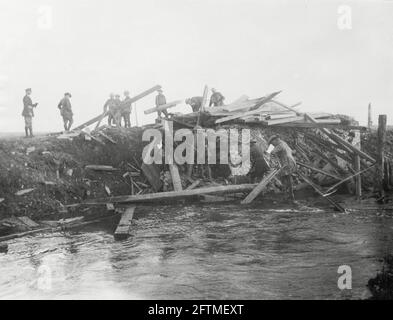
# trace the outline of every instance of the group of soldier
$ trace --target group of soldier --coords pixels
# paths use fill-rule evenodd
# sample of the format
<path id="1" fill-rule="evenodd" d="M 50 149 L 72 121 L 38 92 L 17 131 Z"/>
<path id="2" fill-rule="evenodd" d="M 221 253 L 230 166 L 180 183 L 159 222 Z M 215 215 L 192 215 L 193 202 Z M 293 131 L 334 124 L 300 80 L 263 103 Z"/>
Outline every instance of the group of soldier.
<path id="1" fill-rule="evenodd" d="M 277 156 L 282 167 L 281 174 L 283 184 L 287 191 L 290 199 L 294 200 L 292 175 L 296 172 L 296 162 L 292 154 L 292 150 L 285 141 L 281 140 L 278 135 L 273 135 L 268 142 L 268 146 L 272 144 L 274 148 L 271 153 Z M 124 97 L 122 101 L 119 94 L 110 94 L 109 98 L 104 105 L 104 115 L 108 115 L 108 125 L 122 126 L 122 120 L 125 128 L 131 127 L 131 123 L 130 119 L 132 107 L 132 100 L 129 91 L 124 91 Z M 255 178 L 262 177 L 269 168 L 265 157 L 270 155 L 266 154 L 266 149 L 258 139 L 253 138 L 251 141 L 251 157 L 253 160 L 252 168 L 250 174 Z M 33 137 L 32 120 L 34 116 L 34 109 L 39 105 L 31 100 L 32 89 L 28 88 L 23 99 L 24 108 L 22 114 L 25 121 L 25 131 L 26 137 Z M 58 105 L 63 121 L 65 130 L 69 131 L 73 123 L 73 114 L 70 100 L 72 96 L 69 92 L 66 92 Z M 212 95 L 210 99 L 209 107 L 218 107 L 224 105 L 224 96 L 216 90 L 212 88 Z M 186 100 L 186 104 L 190 105 L 193 112 L 199 112 L 203 102 L 203 97 L 199 96 L 195 96 Z M 157 108 L 167 104 L 166 98 L 162 89 L 159 89 L 156 97 L 155 102 Z M 157 111 L 159 120 L 163 115 L 166 117 L 170 116 L 166 110 Z M 193 166 L 189 165 L 187 171 L 187 176 L 191 178 Z M 207 166 L 207 176 L 211 180 L 211 171 L 209 166 Z"/>
<path id="2" fill-rule="evenodd" d="M 122 120 L 124 123 L 124 127 L 129 128 L 131 127 L 131 121 L 132 101 L 130 97 L 130 91 L 124 91 L 124 98 L 122 101 L 119 94 L 115 94 L 111 93 L 108 100 L 104 103 L 104 114 L 108 114 L 108 125 L 111 126 L 114 124 L 118 127 L 122 126 Z"/>
<path id="3" fill-rule="evenodd" d="M 122 100 L 120 95 L 111 93 L 108 100 L 105 103 L 103 109 L 105 115 L 108 115 L 108 125 L 110 126 L 114 125 L 118 127 L 124 126 L 126 128 L 131 128 L 131 123 L 132 101 L 129 91 L 124 91 L 124 98 Z M 23 100 L 23 110 L 22 115 L 25 121 L 25 131 L 26 137 L 33 137 L 33 125 L 34 109 L 37 107 L 38 103 L 33 103 L 31 98 L 32 90 L 31 88 L 26 88 Z M 64 130 L 69 132 L 73 123 L 73 113 L 70 99 L 72 97 L 71 93 L 67 92 L 58 104 L 58 108 L 63 119 Z M 214 89 L 212 89 L 212 97 L 211 95 L 209 106 L 220 106 L 224 105 L 224 97 L 221 93 Z M 186 104 L 191 106 L 193 112 L 199 112 L 204 98 L 200 96 L 196 96 L 186 100 Z M 159 107 L 168 103 L 162 89 L 159 89 L 155 101 L 156 107 Z M 157 111 L 159 120 L 163 115 L 167 118 L 169 115 L 166 109 L 162 111 Z"/>

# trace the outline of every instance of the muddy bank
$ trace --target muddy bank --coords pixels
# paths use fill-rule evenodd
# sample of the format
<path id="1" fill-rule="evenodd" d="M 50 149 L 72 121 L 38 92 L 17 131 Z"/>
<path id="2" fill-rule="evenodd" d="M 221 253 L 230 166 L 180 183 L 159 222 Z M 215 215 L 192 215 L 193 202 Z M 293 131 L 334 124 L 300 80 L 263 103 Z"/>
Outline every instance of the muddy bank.
<path id="1" fill-rule="evenodd" d="M 68 205 L 80 202 L 88 197 L 103 197 L 112 194 L 130 194 L 130 181 L 123 177 L 124 172 L 130 171 L 130 165 L 137 167 L 142 148 L 142 129 L 138 128 L 125 129 L 108 128 L 105 133 L 113 142 L 103 138 L 97 140 L 83 134 L 69 139 L 59 139 L 55 136 L 43 136 L 30 139 L 20 138 L 15 138 L 0 140 L 0 219 L 15 216 L 26 216 L 36 219 L 44 219 L 49 217 L 54 220 L 59 216 L 63 217 L 66 212 L 72 213 L 73 208 Z M 101 165 L 112 166 L 118 170 L 109 172 L 103 171 L 86 170 L 86 165 Z"/>

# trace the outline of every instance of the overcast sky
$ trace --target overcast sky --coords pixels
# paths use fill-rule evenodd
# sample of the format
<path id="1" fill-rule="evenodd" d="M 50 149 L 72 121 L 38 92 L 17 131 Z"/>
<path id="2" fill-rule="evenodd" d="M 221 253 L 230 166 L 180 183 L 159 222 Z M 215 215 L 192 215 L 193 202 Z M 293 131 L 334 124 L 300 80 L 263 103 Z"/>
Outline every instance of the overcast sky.
<path id="1" fill-rule="evenodd" d="M 158 84 L 163 86 L 168 101 L 201 95 L 205 84 L 216 88 L 224 94 L 228 103 L 245 93 L 254 98 L 282 89 L 280 101 L 290 104 L 302 101 L 302 111 L 321 111 L 354 115 L 361 123 L 366 124 L 368 102 L 372 103 L 375 123 L 379 114 L 388 114 L 388 122 L 393 123 L 393 1 L 322 1 L 290 0 L 286 1 L 242 0 L 67 0 L 0 0 L 0 131 L 23 131 L 22 100 L 25 87 L 33 87 L 33 100 L 39 102 L 34 123 L 35 131 L 60 131 L 63 124 L 56 105 L 67 90 L 71 92 L 76 125 L 100 113 L 109 92 L 121 93 L 126 89 L 136 94 Z M 153 122 L 155 115 L 145 116 L 142 111 L 154 106 L 154 95 L 137 103 L 139 124 Z M 343 5 L 349 6 L 352 15 L 351 28 L 342 28 L 343 14 L 339 8 Z M 186 106 L 180 105 L 172 111 L 191 111 Z"/>

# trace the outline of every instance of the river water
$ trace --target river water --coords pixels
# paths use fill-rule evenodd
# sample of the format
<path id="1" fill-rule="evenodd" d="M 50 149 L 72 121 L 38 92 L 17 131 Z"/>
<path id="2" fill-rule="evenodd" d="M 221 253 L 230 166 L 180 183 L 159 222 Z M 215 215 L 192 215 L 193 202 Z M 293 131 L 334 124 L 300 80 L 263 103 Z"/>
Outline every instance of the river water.
<path id="1" fill-rule="evenodd" d="M 7 254 L 0 254 L 0 299 L 82 299 L 86 298 L 109 299 L 359 299 L 368 297 L 366 286 L 368 280 L 376 275 L 381 266 L 380 258 L 391 252 L 393 241 L 393 218 L 376 212 L 354 212 L 345 214 L 308 207 L 281 209 L 241 208 L 237 205 L 225 204 L 210 204 L 137 208 L 132 235 L 127 241 L 115 242 L 112 236 L 116 221 L 65 232 L 41 234 L 9 241 L 9 250 Z M 352 268 L 352 290 L 341 290 L 337 287 L 338 267 L 346 264 Z"/>

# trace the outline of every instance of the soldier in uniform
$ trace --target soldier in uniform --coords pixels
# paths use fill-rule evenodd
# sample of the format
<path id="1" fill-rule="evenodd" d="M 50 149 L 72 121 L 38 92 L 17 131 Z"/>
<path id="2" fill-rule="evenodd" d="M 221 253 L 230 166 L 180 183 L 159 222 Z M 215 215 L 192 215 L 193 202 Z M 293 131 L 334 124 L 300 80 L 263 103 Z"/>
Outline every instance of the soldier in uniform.
<path id="1" fill-rule="evenodd" d="M 213 93 L 211 97 L 209 107 L 214 106 L 223 106 L 225 98 L 220 92 L 216 91 L 216 89 L 212 88 L 212 93 Z"/>
<path id="2" fill-rule="evenodd" d="M 105 102 L 104 107 L 104 113 L 108 112 L 108 125 L 111 126 L 114 118 L 114 114 L 115 98 L 113 93 L 111 93 L 108 100 Z"/>
<path id="3" fill-rule="evenodd" d="M 124 94 L 125 98 L 124 99 L 121 103 L 121 117 L 123 118 L 126 129 L 131 127 L 131 122 L 130 118 L 131 114 L 132 102 L 130 97 L 130 93 L 129 91 L 125 91 Z"/>
<path id="4" fill-rule="evenodd" d="M 121 107 L 122 101 L 121 103 L 120 95 L 118 94 L 115 95 L 114 110 L 114 114 L 113 116 L 115 124 L 117 127 L 121 127 L 121 118 L 122 116 L 121 111 Z"/>
<path id="5" fill-rule="evenodd" d="M 269 165 L 266 160 L 264 155 L 265 153 L 266 147 L 263 141 L 253 137 L 250 141 L 250 157 L 251 167 L 249 172 L 249 176 L 255 181 L 253 182 L 259 182 L 260 180 L 269 169 Z"/>
<path id="6" fill-rule="evenodd" d="M 268 145 L 273 144 L 274 148 L 271 154 L 277 156 L 281 166 L 282 167 L 281 174 L 282 181 L 288 193 L 291 200 L 295 201 L 293 190 L 293 181 L 292 174 L 296 172 L 297 168 L 296 167 L 296 161 L 293 156 L 292 150 L 285 141 L 281 140 L 278 135 L 274 135 L 269 138 Z"/>
<path id="7" fill-rule="evenodd" d="M 25 95 L 23 99 L 23 103 L 24 107 L 23 109 L 22 116 L 24 117 L 25 123 L 25 132 L 26 138 L 30 136 L 31 137 L 33 137 L 32 120 L 34 116 L 34 108 L 39 104 L 37 103 L 33 104 L 32 100 L 30 96 L 32 92 L 31 88 L 29 88 L 25 90 Z"/>
<path id="8" fill-rule="evenodd" d="M 70 99 L 73 96 L 68 92 L 64 94 L 64 98 L 59 102 L 58 107 L 60 109 L 61 115 L 63 119 L 64 127 L 65 131 L 69 131 L 73 123 L 73 114 Z"/>
<path id="9" fill-rule="evenodd" d="M 187 98 L 185 102 L 192 107 L 192 111 L 194 112 L 198 112 L 200 109 L 202 105 L 203 99 L 203 97 L 197 96 L 195 97 L 193 97 L 188 99 Z"/>
<path id="10" fill-rule="evenodd" d="M 164 94 L 162 89 L 159 89 L 158 92 L 158 96 L 157 94 L 155 102 L 156 106 L 157 107 L 167 104 L 166 98 Z M 169 116 L 167 110 L 163 110 L 164 115 L 167 117 Z M 158 118 L 161 118 L 161 111 L 158 111 Z"/>

